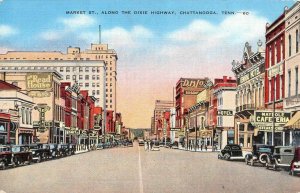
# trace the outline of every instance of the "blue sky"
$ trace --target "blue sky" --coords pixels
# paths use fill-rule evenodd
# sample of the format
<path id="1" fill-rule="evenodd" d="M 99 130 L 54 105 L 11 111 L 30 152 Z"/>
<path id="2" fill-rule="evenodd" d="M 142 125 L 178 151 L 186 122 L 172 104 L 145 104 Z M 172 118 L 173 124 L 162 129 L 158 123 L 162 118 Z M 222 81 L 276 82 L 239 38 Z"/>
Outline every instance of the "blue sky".
<path id="1" fill-rule="evenodd" d="M 232 60 L 241 60 L 245 42 L 249 42 L 253 47 L 253 51 L 257 49 L 256 43 L 260 38 L 264 43 L 265 23 L 274 21 L 283 11 L 285 6 L 291 7 L 295 2 L 294 0 L 174 0 L 104 0 L 100 1 L 74 0 L 39 0 L 0 0 L 0 54 L 9 50 L 53 50 L 65 52 L 68 46 L 79 46 L 84 49 L 88 48 L 90 44 L 98 42 L 98 25 L 102 25 L 102 41 L 117 51 L 119 59 L 118 64 L 118 111 L 122 112 L 125 124 L 131 127 L 149 127 L 155 99 L 172 100 L 172 89 L 180 77 L 198 78 L 207 76 L 211 78 L 223 77 L 223 75 L 232 76 L 231 67 Z M 120 11 L 176 11 L 174 15 L 154 15 L 150 14 L 142 15 L 124 15 Z M 181 15 L 179 11 L 214 11 L 218 14 L 210 15 Z M 76 15 L 68 15 L 65 11 L 94 11 L 98 13 L 93 15 L 86 14 Z M 222 11 L 248 11 L 249 15 L 238 14 L 232 15 L 222 14 Z M 100 14 L 101 11 L 118 11 L 118 15 Z"/>

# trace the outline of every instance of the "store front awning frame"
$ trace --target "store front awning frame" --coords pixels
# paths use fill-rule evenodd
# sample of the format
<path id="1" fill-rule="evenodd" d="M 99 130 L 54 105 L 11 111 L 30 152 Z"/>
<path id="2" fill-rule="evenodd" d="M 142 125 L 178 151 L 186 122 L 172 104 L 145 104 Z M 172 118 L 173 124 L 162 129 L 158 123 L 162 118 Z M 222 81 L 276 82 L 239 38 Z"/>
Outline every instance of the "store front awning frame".
<path id="1" fill-rule="evenodd" d="M 296 113 L 284 126 L 284 129 L 291 129 L 300 128 L 300 111 L 299 111 L 297 112 Z"/>

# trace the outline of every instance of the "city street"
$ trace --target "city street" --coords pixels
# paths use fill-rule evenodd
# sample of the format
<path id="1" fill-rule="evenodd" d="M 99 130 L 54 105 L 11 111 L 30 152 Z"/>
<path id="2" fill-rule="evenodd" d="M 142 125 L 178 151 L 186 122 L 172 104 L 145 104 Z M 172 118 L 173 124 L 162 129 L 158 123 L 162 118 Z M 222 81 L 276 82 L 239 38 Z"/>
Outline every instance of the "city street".
<path id="1" fill-rule="evenodd" d="M 106 149 L 76 155 L 56 160 L 44 162 L 27 166 L 9 169 L 0 171 L 0 190 L 9 193 L 18 192 L 27 193 L 37 192 L 41 193 L 54 192 L 59 193 L 74 192 L 109 192 L 142 193 L 195 192 L 273 192 L 288 192 L 295 193 L 300 192 L 300 178 L 289 176 L 288 172 L 282 171 L 276 172 L 271 170 L 267 170 L 263 167 L 256 167 L 246 166 L 244 162 L 217 160 L 217 153 L 211 152 L 191 152 L 162 148 L 158 151 L 145 152 L 143 146 L 139 146 L 135 142 L 134 147 Z"/>

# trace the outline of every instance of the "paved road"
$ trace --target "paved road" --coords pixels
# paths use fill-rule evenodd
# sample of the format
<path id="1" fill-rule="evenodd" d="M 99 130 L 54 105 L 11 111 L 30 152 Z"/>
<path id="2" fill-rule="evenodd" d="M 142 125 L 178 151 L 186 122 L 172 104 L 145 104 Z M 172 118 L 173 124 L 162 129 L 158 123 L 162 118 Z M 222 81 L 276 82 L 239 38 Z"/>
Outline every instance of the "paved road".
<path id="1" fill-rule="evenodd" d="M 112 192 L 117 193 L 160 193 L 179 192 L 177 193 L 189 192 L 237 192 L 241 193 L 252 192 L 274 193 L 279 192 L 287 192 L 296 193 L 300 192 L 300 177 L 295 177 L 289 176 L 287 172 L 283 171 L 277 172 L 266 169 L 262 167 L 255 167 L 247 166 L 242 162 L 225 161 L 216 159 L 216 153 L 211 153 L 189 152 L 178 150 L 172 150 L 163 148 L 158 152 L 145 152 L 143 148 L 136 145 L 131 148 L 118 148 L 94 151 L 65 158 L 17 168 L 0 171 L 0 189 L 8 193 L 18 192 L 23 193 L 30 193 L 34 192 L 43 193 L 53 192 L 58 193 L 64 193 L 101 192 L 108 193 Z"/>

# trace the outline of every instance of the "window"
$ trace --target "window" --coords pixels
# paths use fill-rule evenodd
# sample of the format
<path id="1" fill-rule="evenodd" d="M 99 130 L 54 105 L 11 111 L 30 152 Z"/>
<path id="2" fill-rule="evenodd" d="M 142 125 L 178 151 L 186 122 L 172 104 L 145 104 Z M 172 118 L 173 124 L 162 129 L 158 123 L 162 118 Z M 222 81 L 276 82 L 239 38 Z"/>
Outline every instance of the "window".
<path id="1" fill-rule="evenodd" d="M 95 80 L 95 75 L 92 75 L 92 80 Z"/>
<path id="2" fill-rule="evenodd" d="M 289 69 L 288 74 L 288 97 L 292 96 L 291 95 L 291 72 Z"/>
<path id="3" fill-rule="evenodd" d="M 89 87 L 89 83 L 85 83 L 85 87 Z"/>
<path id="4" fill-rule="evenodd" d="M 93 90 L 92 93 L 92 95 L 95 95 L 95 90 Z"/>
<path id="5" fill-rule="evenodd" d="M 76 72 L 76 67 L 73 67 L 73 72 Z"/>
<path id="6" fill-rule="evenodd" d="M 83 79 L 83 75 L 79 75 L 79 80 L 82 80 Z"/>
<path id="7" fill-rule="evenodd" d="M 295 95 L 298 95 L 298 67 L 296 67 L 295 70 Z"/>
<path id="8" fill-rule="evenodd" d="M 95 72 L 96 71 L 94 66 L 93 68 L 92 66 L 92 72 Z"/>
<path id="9" fill-rule="evenodd" d="M 63 67 L 60 67 L 60 72 L 63 72 Z"/>
<path id="10" fill-rule="evenodd" d="M 97 95 L 101 94 L 100 93 L 99 89 L 98 91 L 97 89 Z"/>
<path id="11" fill-rule="evenodd" d="M 272 100 L 271 95 L 272 97 L 272 82 L 270 79 L 269 84 L 269 102 L 273 101 Z"/>
<path id="12" fill-rule="evenodd" d="M 85 72 L 89 72 L 89 67 L 86 67 L 85 70 Z"/>
<path id="13" fill-rule="evenodd" d="M 97 74 L 97 80 L 101 79 L 100 78 L 99 74 L 98 76 Z"/>
<path id="14" fill-rule="evenodd" d="M 95 87 L 95 83 L 92 83 L 92 87 Z"/>
<path id="15" fill-rule="evenodd" d="M 76 80 L 76 75 L 73 75 L 73 80 Z"/>
<path id="16" fill-rule="evenodd" d="M 66 72 L 70 72 L 70 67 L 66 67 Z"/>
<path id="17" fill-rule="evenodd" d="M 289 35 L 289 56 L 291 56 L 291 45 L 292 47 L 291 43 L 292 45 L 291 39 L 291 35 Z"/>
<path id="18" fill-rule="evenodd" d="M 83 85 L 83 83 L 79 83 L 79 86 L 82 87 Z"/>
<path id="19" fill-rule="evenodd" d="M 112 105 L 110 105 L 110 108 L 112 108 Z"/>
<path id="20" fill-rule="evenodd" d="M 69 80 L 70 79 L 70 75 L 67 75 L 66 78 L 66 80 Z"/>
<path id="21" fill-rule="evenodd" d="M 283 40 L 281 39 L 280 47 L 281 53 L 281 58 L 280 56 L 281 60 L 280 61 L 284 60 L 283 59 L 284 53 L 283 44 Z"/>
<path id="22" fill-rule="evenodd" d="M 270 45 L 269 52 L 269 67 L 272 66 L 272 49 Z"/>
<path id="23" fill-rule="evenodd" d="M 110 97 L 112 97 L 112 94 L 110 94 Z"/>
<path id="24" fill-rule="evenodd" d="M 97 87 L 100 87 L 100 83 L 97 83 Z"/>
<path id="25" fill-rule="evenodd" d="M 79 72 L 83 72 L 83 68 L 81 67 L 79 67 Z"/>
<path id="26" fill-rule="evenodd" d="M 296 53 L 298 53 L 298 52 L 299 47 L 298 49 L 299 42 L 299 37 L 298 30 L 296 30 Z"/>
<path id="27" fill-rule="evenodd" d="M 275 59 L 273 60 L 277 61 L 275 63 L 279 62 L 278 61 L 277 58 L 278 60 L 277 54 L 278 56 L 277 43 L 275 41 L 275 48 L 274 46 L 275 55 L 274 53 Z"/>
<path id="28" fill-rule="evenodd" d="M 277 84 L 276 79 L 276 75 L 274 78 L 274 87 L 273 96 L 273 100 L 277 101 L 276 100 L 277 96 L 276 98 L 277 85 L 276 82 Z"/>
<path id="29" fill-rule="evenodd" d="M 85 80 L 89 80 L 89 75 L 85 75 Z"/>

